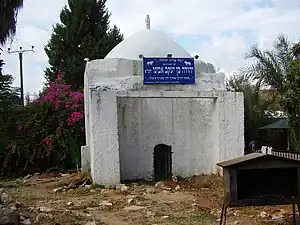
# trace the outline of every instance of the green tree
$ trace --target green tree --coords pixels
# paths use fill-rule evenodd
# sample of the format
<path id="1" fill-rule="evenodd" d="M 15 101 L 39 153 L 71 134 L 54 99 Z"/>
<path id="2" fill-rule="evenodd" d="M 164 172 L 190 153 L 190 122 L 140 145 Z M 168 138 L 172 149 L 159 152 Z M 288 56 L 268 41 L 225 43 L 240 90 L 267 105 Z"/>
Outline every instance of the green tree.
<path id="1" fill-rule="evenodd" d="M 50 67 L 45 70 L 45 77 L 48 82 L 53 82 L 55 79 L 58 71 L 64 74 L 64 76 L 66 83 L 72 85 L 72 89 L 79 89 L 83 88 L 84 73 L 85 65 L 84 59 L 89 58 L 90 60 L 99 59 L 103 59 L 108 53 L 114 47 L 123 40 L 123 36 L 120 32 L 117 26 L 110 27 L 109 22 L 110 14 L 106 7 L 106 0 L 68 0 L 69 7 L 65 6 L 62 10 L 60 16 L 61 23 L 55 25 L 51 39 L 45 47 L 45 51 L 49 58 Z"/>
<path id="2" fill-rule="evenodd" d="M 3 60 L 0 60 L 0 125 L 1 123 L 0 130 L 0 161 L 3 162 L 4 157 L 7 144 L 10 139 L 15 133 L 11 131 L 12 126 L 14 119 L 14 110 L 16 105 L 20 104 L 20 98 L 17 93 L 18 93 L 16 88 L 12 87 L 13 79 L 14 78 L 10 75 L 5 75 L 2 73 L 2 69 L 4 65 L 4 64 Z"/>
<path id="3" fill-rule="evenodd" d="M 250 59 L 253 60 L 253 63 L 241 69 L 242 74 L 256 81 L 259 87 L 270 87 L 276 90 L 278 94 L 284 93 L 285 89 L 285 85 L 287 73 L 288 68 L 289 64 L 293 58 L 291 48 L 291 44 L 286 36 L 280 34 L 274 42 L 273 49 L 269 50 L 263 51 L 256 45 L 252 46 L 249 52 L 246 56 L 246 59 Z"/>
<path id="4" fill-rule="evenodd" d="M 283 96 L 282 103 L 286 108 L 288 113 L 289 119 L 289 124 L 291 128 L 291 145 L 295 150 L 300 151 L 300 84 L 300 42 L 293 46 L 292 50 L 293 54 L 293 59 L 289 65 L 287 71 L 286 91 Z"/>
<path id="5" fill-rule="evenodd" d="M 300 57 L 300 40 L 298 43 L 294 44 L 293 48 L 292 49 L 293 54 L 296 59 L 299 59 Z"/>
<path id="6" fill-rule="evenodd" d="M 23 5 L 23 0 L 1 0 L 0 3 L 0 45 L 2 45 L 6 42 L 8 38 L 12 37 L 14 35 L 16 31 L 17 15 L 19 10 Z"/>
<path id="7" fill-rule="evenodd" d="M 20 103 L 20 98 L 18 95 L 18 89 L 12 86 L 13 82 L 14 79 L 12 75 L 6 75 L 2 74 L 2 69 L 4 65 L 4 64 L 3 60 L 0 60 L 0 111 L 6 111 L 12 106 L 19 105 Z"/>

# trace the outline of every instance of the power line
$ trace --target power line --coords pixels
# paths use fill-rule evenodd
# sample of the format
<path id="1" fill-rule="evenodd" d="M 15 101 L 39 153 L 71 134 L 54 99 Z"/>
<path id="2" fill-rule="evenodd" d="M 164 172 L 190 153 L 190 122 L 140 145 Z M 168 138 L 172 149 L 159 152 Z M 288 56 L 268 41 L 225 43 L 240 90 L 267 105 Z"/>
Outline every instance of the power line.
<path id="1" fill-rule="evenodd" d="M 21 47 L 20 46 L 20 50 L 16 50 L 12 51 L 10 50 L 12 49 L 8 48 L 8 52 L 9 54 L 18 53 L 19 55 L 20 71 L 20 83 L 21 99 L 21 103 L 24 107 L 24 91 L 23 74 L 23 53 L 28 52 L 34 52 L 34 46 L 32 46 L 31 49 L 24 49 Z"/>

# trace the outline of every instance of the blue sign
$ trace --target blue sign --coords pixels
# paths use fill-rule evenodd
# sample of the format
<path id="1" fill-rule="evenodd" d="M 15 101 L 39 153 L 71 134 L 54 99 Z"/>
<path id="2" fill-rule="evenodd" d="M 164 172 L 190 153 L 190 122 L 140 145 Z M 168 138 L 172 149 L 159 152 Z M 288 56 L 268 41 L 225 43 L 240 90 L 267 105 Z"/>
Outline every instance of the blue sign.
<path id="1" fill-rule="evenodd" d="M 195 84 L 195 73 L 194 58 L 143 58 L 144 84 Z"/>

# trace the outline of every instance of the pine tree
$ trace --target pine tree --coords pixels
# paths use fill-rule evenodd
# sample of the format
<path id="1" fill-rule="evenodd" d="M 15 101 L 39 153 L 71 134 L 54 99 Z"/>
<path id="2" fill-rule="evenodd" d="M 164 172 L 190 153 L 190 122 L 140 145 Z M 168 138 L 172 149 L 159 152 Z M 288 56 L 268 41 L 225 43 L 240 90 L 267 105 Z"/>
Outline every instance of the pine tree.
<path id="1" fill-rule="evenodd" d="M 3 60 L 1 58 L 0 60 L 0 112 L 3 111 L 4 111 L 13 105 L 20 104 L 20 98 L 18 95 L 18 89 L 13 87 L 12 88 L 13 80 L 14 80 L 12 75 L 6 75 L 2 74 L 2 69 L 5 64 Z M 1 56 L 1 52 L 0 54 Z"/>
<path id="2" fill-rule="evenodd" d="M 53 33 L 49 42 L 45 47 L 45 51 L 49 58 L 50 67 L 45 70 L 45 77 L 48 82 L 54 82 L 57 72 L 61 72 L 64 76 L 66 83 L 71 84 L 73 89 L 79 89 L 83 88 L 83 81 L 85 65 L 84 58 L 95 59 L 103 59 L 108 53 L 114 47 L 123 40 L 123 36 L 117 26 L 110 27 L 109 22 L 110 14 L 105 5 L 107 0 L 68 0 L 69 7 L 65 6 L 62 10 L 60 16 L 61 23 L 54 26 Z"/>
<path id="3" fill-rule="evenodd" d="M 21 101 L 20 97 L 18 95 L 17 89 L 12 87 L 13 79 L 13 75 L 4 75 L 2 71 L 3 66 L 5 65 L 4 61 L 0 58 L 0 125 L 1 123 L 0 130 L 0 161 L 3 162 L 8 143 L 10 143 L 11 139 L 11 131 L 13 130 L 12 135 L 15 135 L 15 115 L 16 115 L 14 106 L 20 105 Z M 1 48 L 0 50 L 0 57 L 1 55 Z"/>

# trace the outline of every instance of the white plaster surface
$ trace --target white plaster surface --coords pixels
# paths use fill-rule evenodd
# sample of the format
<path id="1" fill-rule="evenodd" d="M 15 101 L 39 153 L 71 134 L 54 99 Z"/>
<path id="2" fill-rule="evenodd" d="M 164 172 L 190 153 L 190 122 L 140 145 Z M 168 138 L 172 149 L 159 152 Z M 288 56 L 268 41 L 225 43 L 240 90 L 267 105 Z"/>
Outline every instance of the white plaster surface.
<path id="1" fill-rule="evenodd" d="M 89 64 L 87 64 L 84 75 L 84 104 L 85 122 L 85 129 L 86 145 L 89 146 L 90 146 L 91 143 L 90 138 L 91 138 L 90 135 L 89 118 L 89 84 L 89 68 L 90 70 Z"/>
<path id="2" fill-rule="evenodd" d="M 217 98 L 185 97 L 176 98 L 171 95 L 167 98 L 163 96 L 154 98 L 136 97 L 118 97 L 118 119 L 120 144 L 121 172 L 121 178 L 125 180 L 144 179 L 148 179 L 153 173 L 153 149 L 155 145 L 163 143 L 172 146 L 173 156 L 173 173 L 184 177 L 189 176 L 203 174 L 210 174 L 215 172 L 216 168 L 215 164 L 220 161 L 243 155 L 244 148 L 243 129 L 240 129 L 239 122 L 233 123 L 227 123 L 231 119 L 231 114 L 235 114 L 237 119 L 243 118 L 243 108 L 236 109 L 240 102 L 239 94 L 233 93 L 227 93 L 232 96 L 227 96 L 222 94 Z M 233 97 L 230 103 L 231 107 L 224 108 L 223 103 L 226 97 Z M 221 117 L 216 111 L 220 106 L 224 109 Z M 177 92 L 172 93 L 175 97 Z M 223 134 L 227 135 L 219 137 Z"/>
<path id="3" fill-rule="evenodd" d="M 128 77 L 137 76 L 143 78 L 143 69 L 142 60 L 140 59 L 133 60 L 129 60 L 121 58 L 105 58 L 107 59 L 95 60 L 91 61 L 87 63 L 86 72 L 89 78 L 89 83 L 96 83 L 105 80 L 105 78 L 111 79 L 113 76 L 115 79 L 123 77 L 123 78 Z M 216 73 L 214 66 L 210 63 L 206 63 L 200 60 L 195 60 L 196 77 L 203 79 L 204 83 L 213 83 L 218 80 L 219 77 L 225 76 L 225 73 Z M 224 84 L 224 82 L 219 82 Z"/>
<path id="4" fill-rule="evenodd" d="M 211 172 L 209 167 L 212 159 L 208 153 L 211 149 L 212 143 L 210 136 L 212 120 L 211 115 L 211 111 L 214 106 L 214 99 L 182 98 L 178 99 L 172 98 L 119 98 L 119 112 L 120 144 L 121 170 L 122 179 L 128 180 L 143 179 L 153 173 L 153 150 L 155 145 L 163 143 L 172 146 L 173 156 L 173 170 L 174 174 L 182 176 L 188 176 Z M 132 162 L 135 162 L 134 167 Z"/>
<path id="5" fill-rule="evenodd" d="M 202 62 L 196 63 L 196 85 L 143 85 L 141 60 L 109 59 L 91 61 L 87 63 L 85 75 L 85 84 L 86 110 L 86 126 L 90 142 L 91 170 L 93 179 L 100 184 L 116 184 L 122 179 L 151 179 L 153 175 L 153 149 L 156 144 L 164 143 L 172 146 L 173 154 L 173 171 L 175 175 L 186 176 L 201 174 L 209 174 L 217 171 L 216 162 L 243 155 L 244 145 L 244 121 L 243 94 L 228 92 L 224 89 L 224 73 L 215 73 L 209 65 Z"/>
<path id="6" fill-rule="evenodd" d="M 169 54 L 172 54 L 173 57 L 191 58 L 191 55 L 183 48 L 173 40 L 165 34 L 161 32 L 150 30 L 145 30 L 137 33 L 127 38 L 120 43 L 113 49 L 109 52 L 106 58 L 122 58 L 132 60 L 138 60 L 141 53 L 145 57 L 165 57 Z"/>
<path id="7" fill-rule="evenodd" d="M 243 93 L 239 92 L 222 92 L 218 98 L 217 111 L 217 120 L 219 125 L 215 135 L 218 135 L 218 139 L 216 139 L 216 142 L 219 142 L 219 159 L 216 161 L 222 161 L 237 157 L 244 155 L 244 145 L 245 147 L 244 138 L 244 98 Z"/>
<path id="8" fill-rule="evenodd" d="M 116 92 L 112 91 L 102 92 L 95 91 L 91 91 L 90 100 L 90 123 L 91 147 L 91 174 L 94 180 L 97 184 L 114 185 L 120 182 L 119 153 L 118 131 L 117 118 L 117 99 Z"/>
<path id="9" fill-rule="evenodd" d="M 81 149 L 81 163 L 82 171 L 85 172 L 89 172 L 91 168 L 90 167 L 90 158 L 91 158 L 90 154 L 90 150 L 89 146 L 82 146 Z"/>

